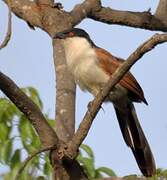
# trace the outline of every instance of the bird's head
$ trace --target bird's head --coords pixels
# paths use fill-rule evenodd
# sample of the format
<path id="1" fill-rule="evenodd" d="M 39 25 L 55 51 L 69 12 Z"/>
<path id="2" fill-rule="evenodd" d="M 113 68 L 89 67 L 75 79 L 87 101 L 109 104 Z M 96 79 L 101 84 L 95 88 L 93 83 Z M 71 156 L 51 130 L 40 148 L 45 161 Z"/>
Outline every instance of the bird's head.
<path id="1" fill-rule="evenodd" d="M 91 45 L 94 45 L 93 41 L 91 40 L 89 35 L 85 30 L 77 28 L 71 28 L 73 29 L 64 30 L 66 31 L 58 32 L 54 37 L 54 39 L 61 39 L 65 41 L 71 40 L 74 39 L 72 40 L 77 39 L 75 40 L 83 39 L 87 40 Z"/>

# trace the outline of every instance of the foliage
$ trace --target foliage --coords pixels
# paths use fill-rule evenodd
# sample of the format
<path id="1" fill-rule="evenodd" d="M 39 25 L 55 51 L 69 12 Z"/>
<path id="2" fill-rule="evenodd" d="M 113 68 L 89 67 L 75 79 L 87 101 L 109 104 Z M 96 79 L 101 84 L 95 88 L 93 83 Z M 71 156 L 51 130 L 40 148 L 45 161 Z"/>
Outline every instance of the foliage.
<path id="1" fill-rule="evenodd" d="M 10 102 L 7 98 L 0 98 L 0 158 L 0 166 L 2 169 L 2 166 L 8 168 L 7 172 L 0 174 L 4 180 L 13 180 L 17 173 L 24 159 L 33 152 L 40 149 L 41 145 L 38 137 L 36 133 L 31 125 L 24 115 L 18 110 L 14 104 Z M 27 180 L 27 176 L 29 180 L 38 179 L 42 180 L 43 179 L 52 179 L 52 168 L 48 157 L 48 153 L 42 153 L 35 157 L 30 161 L 25 169 L 22 174 L 20 180 Z M 103 177 L 104 175 L 115 176 L 115 173 L 110 169 L 105 167 L 95 168 L 95 161 L 93 152 L 89 146 L 85 145 L 81 145 L 80 151 L 77 159 L 83 167 L 85 171 L 88 175 L 90 179 L 98 178 L 99 177 Z M 43 107 L 39 94 L 35 88 L 29 87 L 21 89 L 38 105 L 38 106 L 42 111 Z M 51 126 L 55 125 L 54 124 L 54 120 L 48 118 L 48 114 L 46 116 Z"/>
<path id="2" fill-rule="evenodd" d="M 82 165 L 85 171 L 89 178 L 90 179 L 101 178 L 105 176 L 103 175 L 108 176 L 116 176 L 116 175 L 113 170 L 109 169 L 111 168 L 104 167 L 100 167 L 96 169 L 95 166 L 95 161 L 94 154 L 92 150 L 88 145 L 82 144 L 80 147 L 80 151 L 78 156 L 77 158 L 78 162 Z"/>
<path id="3" fill-rule="evenodd" d="M 156 175 L 153 177 L 148 179 L 151 180 L 166 180 L 167 178 L 167 169 L 163 169 L 159 168 L 156 170 Z"/>

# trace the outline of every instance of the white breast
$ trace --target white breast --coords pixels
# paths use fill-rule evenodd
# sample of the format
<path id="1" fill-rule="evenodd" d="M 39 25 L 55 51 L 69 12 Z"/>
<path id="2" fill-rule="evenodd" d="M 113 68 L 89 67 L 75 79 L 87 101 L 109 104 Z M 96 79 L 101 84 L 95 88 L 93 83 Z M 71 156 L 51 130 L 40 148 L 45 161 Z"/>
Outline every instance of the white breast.
<path id="1" fill-rule="evenodd" d="M 102 70 L 97 64 L 98 59 L 94 50 L 86 39 L 78 37 L 69 38 L 65 40 L 64 41 L 64 45 L 67 63 L 69 70 L 73 75 L 76 82 L 80 87 L 83 90 L 87 90 L 96 95 L 97 93 L 104 83 L 106 83 L 109 78 L 109 76 L 104 72 Z"/>

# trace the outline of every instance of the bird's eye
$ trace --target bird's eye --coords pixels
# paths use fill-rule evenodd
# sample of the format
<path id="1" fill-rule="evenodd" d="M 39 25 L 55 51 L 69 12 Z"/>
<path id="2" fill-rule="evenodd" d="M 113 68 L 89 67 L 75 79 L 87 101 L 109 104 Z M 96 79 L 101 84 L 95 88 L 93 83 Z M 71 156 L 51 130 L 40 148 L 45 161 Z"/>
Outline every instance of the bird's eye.
<path id="1" fill-rule="evenodd" d="M 68 36 L 69 34 L 69 37 L 72 37 L 76 34 L 73 32 L 69 32 Z"/>

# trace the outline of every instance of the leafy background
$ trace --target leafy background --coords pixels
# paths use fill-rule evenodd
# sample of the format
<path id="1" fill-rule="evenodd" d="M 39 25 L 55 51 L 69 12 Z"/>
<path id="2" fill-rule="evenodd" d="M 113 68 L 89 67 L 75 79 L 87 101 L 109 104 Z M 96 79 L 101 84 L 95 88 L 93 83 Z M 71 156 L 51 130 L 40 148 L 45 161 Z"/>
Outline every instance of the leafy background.
<path id="1" fill-rule="evenodd" d="M 10 102 L 7 98 L 3 97 L 4 98 L 0 98 L 0 154 L 0 166 L 7 166 L 8 168 L 7 173 L 1 174 L 1 178 L 5 180 L 12 180 L 16 175 L 18 171 L 21 166 L 23 160 L 27 156 L 38 150 L 40 150 L 41 146 L 39 139 L 37 135 L 32 126 L 23 114 L 18 110 L 14 104 Z M 48 153 L 42 153 L 38 155 L 31 160 L 26 167 L 21 176 L 21 180 L 26 180 L 27 178 L 32 179 L 52 179 L 52 168 L 48 157 Z M 114 172 L 110 169 L 106 167 L 102 167 L 96 168 L 95 165 L 95 161 L 94 154 L 92 150 L 88 145 L 82 144 L 80 148 L 80 151 L 77 159 L 84 168 L 86 172 L 90 178 L 94 178 L 103 177 L 103 175 L 116 176 Z M 42 111 L 43 106 L 37 90 L 32 87 L 28 87 L 22 89 L 38 106 Z M 50 125 L 53 126 L 55 122 L 54 120 L 49 118 L 48 114 L 45 115 Z"/>

